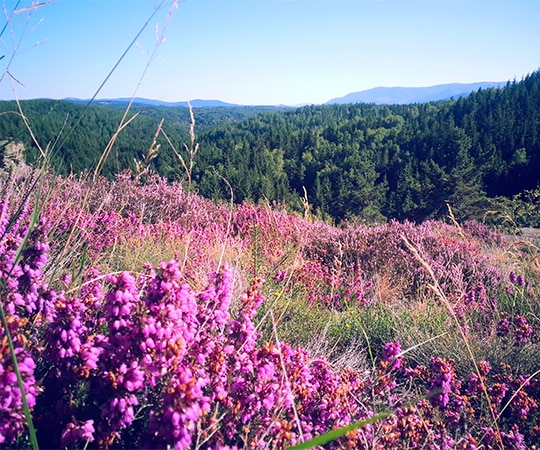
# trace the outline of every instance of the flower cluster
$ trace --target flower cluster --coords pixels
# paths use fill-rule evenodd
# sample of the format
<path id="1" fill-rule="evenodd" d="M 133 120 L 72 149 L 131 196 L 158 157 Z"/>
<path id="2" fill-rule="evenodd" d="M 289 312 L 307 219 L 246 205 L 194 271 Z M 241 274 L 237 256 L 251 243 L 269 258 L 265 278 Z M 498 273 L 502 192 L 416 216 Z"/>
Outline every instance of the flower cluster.
<path id="1" fill-rule="evenodd" d="M 9 329 L 0 328 L 0 446 L 22 444 L 26 436 L 22 397 L 12 360 L 15 356 L 41 448 L 96 446 L 100 448 L 285 448 L 334 429 L 371 418 L 376 421 L 327 444 L 328 448 L 520 448 L 540 440 L 539 416 L 540 386 L 535 374 L 491 360 L 480 360 L 472 372 L 441 354 L 422 361 L 410 360 L 398 340 L 372 346 L 373 365 L 362 370 L 336 368 L 327 360 L 279 339 L 280 329 L 263 336 L 257 313 L 266 300 L 263 274 L 271 276 L 284 290 L 292 283 L 316 307 L 338 310 L 360 303 L 362 313 L 375 304 L 371 282 L 377 274 L 385 274 L 391 282 L 400 282 L 405 299 L 421 294 L 432 301 L 426 284 L 433 282 L 403 243 L 403 235 L 415 243 L 431 266 L 459 318 L 471 322 L 475 314 L 482 316 L 480 338 L 498 339 L 514 351 L 537 343 L 536 315 L 502 310 L 500 293 L 506 287 L 499 272 L 481 254 L 480 247 L 494 236 L 478 225 L 468 225 L 472 233 L 432 221 L 421 225 L 391 223 L 372 228 L 350 224 L 338 229 L 319 223 L 311 224 L 262 207 L 244 204 L 232 211 L 181 191 L 180 187 L 149 176 L 147 185 L 138 185 L 127 175 L 120 175 L 112 184 L 100 179 L 96 183 L 102 194 L 87 195 L 89 186 L 64 179 L 71 193 L 72 209 L 54 195 L 42 219 L 31 226 L 26 207 L 10 218 L 7 200 L 0 203 L 0 286 Z M 48 240 L 46 235 L 63 236 L 77 226 L 95 264 L 98 256 L 118 245 L 131 249 L 138 241 L 159 242 L 162 237 L 198 242 L 185 250 L 185 255 L 135 271 L 104 271 L 87 264 L 82 275 L 71 269 L 47 279 L 48 260 L 65 240 Z M 214 243 L 226 241 L 250 255 L 249 268 L 224 264 L 209 271 Z M 510 286 L 528 293 L 527 280 L 511 274 Z M 297 250 L 296 266 L 286 264 L 291 248 Z M 7 330 L 13 339 L 14 356 L 7 342 Z M 87 199 L 87 205 L 78 207 L 75 199 Z M 251 284 L 239 274 L 242 268 Z M 277 249 L 275 240 L 286 243 Z"/>
<path id="2" fill-rule="evenodd" d="M 511 317 L 507 314 L 503 313 L 496 326 L 497 334 L 502 337 L 511 337 L 516 345 L 524 344 L 530 341 L 531 338 L 534 337 L 534 330 L 527 320 L 524 316 L 518 315 Z"/>
<path id="3" fill-rule="evenodd" d="M 365 280 L 362 271 L 359 267 L 344 267 L 340 261 L 336 260 L 333 267 L 329 268 L 315 257 L 306 261 L 298 274 L 295 275 L 295 281 L 298 281 L 305 288 L 307 300 L 310 305 L 322 306 L 333 309 L 343 309 L 350 306 L 360 305 L 365 306 L 370 303 L 367 293 L 372 284 L 371 282 Z"/>
<path id="4" fill-rule="evenodd" d="M 6 342 L 7 341 L 4 330 L 0 328 L 0 440 L 0 444 L 7 443 L 14 441 L 23 430 L 26 421 L 23 408 L 22 394 L 18 384 L 17 377 L 12 360 L 12 356 Z M 21 376 L 28 406 L 33 407 L 36 402 L 36 398 L 38 394 L 38 386 L 34 374 L 36 365 L 30 353 L 22 347 L 20 338 L 15 335 L 15 356 L 17 360 L 18 369 Z M 18 327 L 12 321 L 11 326 L 11 331 L 15 332 Z"/>

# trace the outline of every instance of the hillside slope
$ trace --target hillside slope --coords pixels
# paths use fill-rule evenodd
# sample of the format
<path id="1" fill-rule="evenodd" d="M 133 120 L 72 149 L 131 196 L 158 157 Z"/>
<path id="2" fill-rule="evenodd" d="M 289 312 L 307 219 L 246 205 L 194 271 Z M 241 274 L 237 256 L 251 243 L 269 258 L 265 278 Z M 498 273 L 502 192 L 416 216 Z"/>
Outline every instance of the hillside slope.
<path id="1" fill-rule="evenodd" d="M 141 177 L 125 172 L 112 179 L 44 176 L 27 168 L 12 178 L 0 174 L 0 284 L 2 288 L 0 339 L 1 446 L 29 449 L 33 435 L 35 448 L 192 448 L 199 442 L 210 448 L 266 446 L 281 450 L 334 430 L 324 446 L 331 449 L 457 448 L 525 448 L 538 442 L 540 321 L 538 249 L 506 238 L 476 222 L 451 225 L 433 220 L 419 225 L 393 222 L 373 227 L 358 223 L 336 228 L 308 217 L 303 219 L 266 206 L 217 204 L 147 172 Z M 25 388 L 28 416 L 24 415 L 19 383 Z M 337 430 L 353 425 L 356 431 L 336 438 Z"/>
<path id="2" fill-rule="evenodd" d="M 229 201 L 232 188 L 234 201 L 275 202 L 286 204 L 301 212 L 307 203 L 312 213 L 336 222 L 356 218 L 372 222 L 381 222 L 391 219 L 419 221 L 446 216 L 449 205 L 459 219 L 482 218 L 496 210 L 503 215 L 517 208 L 512 202 L 535 205 L 540 178 L 540 72 L 535 72 L 519 82 L 508 83 L 502 88 L 483 89 L 455 100 L 402 105 L 351 104 L 311 106 L 272 112 L 255 108 L 196 108 L 195 113 L 195 135 L 191 141 L 188 109 L 139 105 L 131 111 L 138 116 L 119 134 L 101 172 L 110 177 L 127 168 L 137 171 L 146 166 L 171 180 L 183 180 L 207 198 Z M 68 174 L 94 168 L 119 125 L 122 112 L 119 104 L 89 108 L 76 126 L 82 106 L 76 104 L 36 100 L 23 104 L 35 135 L 45 149 L 50 144 L 53 166 L 58 173 Z M 20 116 L 15 113 L 0 115 L 0 135 L 26 141 L 28 162 L 37 161 L 38 154 Z M 539 226 L 540 214 L 534 209 L 521 215 L 519 226 Z M 0 102 L 0 111 L 14 111 L 15 105 Z M 196 155 L 189 151 L 197 148 Z"/>

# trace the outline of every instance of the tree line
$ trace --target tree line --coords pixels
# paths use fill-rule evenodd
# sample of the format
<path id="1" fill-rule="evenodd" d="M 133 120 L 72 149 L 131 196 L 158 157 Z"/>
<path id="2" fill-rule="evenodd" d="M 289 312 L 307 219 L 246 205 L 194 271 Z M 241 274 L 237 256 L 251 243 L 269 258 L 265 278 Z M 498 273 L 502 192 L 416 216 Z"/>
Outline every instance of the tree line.
<path id="1" fill-rule="evenodd" d="M 219 178 L 225 177 L 235 189 L 236 200 L 277 200 L 300 207 L 299 199 L 306 193 L 314 211 L 339 221 L 356 217 L 371 221 L 379 221 L 391 218 L 417 221 L 447 215 L 449 205 L 459 219 L 480 218 L 494 206 L 494 199 L 513 196 L 539 188 L 540 179 L 540 72 L 535 72 L 519 82 L 509 82 L 504 88 L 479 90 L 466 97 L 454 100 L 408 105 L 382 105 L 361 104 L 309 106 L 287 112 L 259 115 L 238 123 L 211 129 L 201 135 L 201 152 L 195 179 L 202 195 L 226 198 L 229 192 Z"/>
<path id="2" fill-rule="evenodd" d="M 288 110 L 258 112 L 255 107 L 246 111 L 224 108 L 195 109 L 197 141 L 200 145 L 191 176 L 192 187 L 204 196 L 216 199 L 229 199 L 231 186 L 235 201 L 272 202 L 283 203 L 294 209 L 303 210 L 307 199 L 314 214 L 337 222 L 357 218 L 372 222 L 392 219 L 418 221 L 447 215 L 449 205 L 458 219 L 481 218 L 502 199 L 519 196 L 533 200 L 540 185 L 540 72 L 535 72 L 518 81 L 508 82 L 504 88 L 482 89 L 455 100 L 406 105 L 384 105 L 360 104 L 309 106 Z M 165 118 L 163 129 L 180 152 L 189 140 L 189 115 L 186 108 L 140 107 L 140 116 L 122 133 L 104 174 L 111 175 L 119 170 L 133 167 L 133 160 L 142 157 L 150 145 L 160 118 Z M 120 111 L 110 107 L 91 107 L 67 144 L 57 152 L 55 164 L 59 172 L 79 171 L 90 166 L 117 125 Z M 32 123 L 35 135 L 48 142 L 54 141 L 61 127 L 61 120 L 74 105 L 64 102 L 49 103 L 34 100 L 23 106 L 37 113 Z M 163 136 L 159 135 L 160 150 L 149 164 L 154 170 L 172 180 L 183 180 L 186 176 L 176 155 Z M 20 117 L 3 113 L 0 117 L 0 137 L 8 135 Z M 0 111 L 6 111 L 6 102 L 1 102 Z M 62 114 L 51 114 L 54 108 Z"/>

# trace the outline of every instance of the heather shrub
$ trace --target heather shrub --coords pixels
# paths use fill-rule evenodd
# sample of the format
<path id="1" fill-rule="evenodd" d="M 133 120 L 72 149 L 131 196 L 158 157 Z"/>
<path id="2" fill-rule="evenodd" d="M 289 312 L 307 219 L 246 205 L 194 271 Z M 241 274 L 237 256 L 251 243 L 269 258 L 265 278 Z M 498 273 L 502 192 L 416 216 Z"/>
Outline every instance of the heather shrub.
<path id="1" fill-rule="evenodd" d="M 538 284 L 534 270 L 535 250 L 527 246 L 527 261 L 513 262 L 521 249 L 478 224 L 450 225 L 437 222 L 334 227 L 319 222 L 311 223 L 265 206 L 243 204 L 236 208 L 211 203 L 148 174 L 148 184 L 126 173 L 115 181 L 46 177 L 41 185 L 45 196 L 6 182 L 0 210 L 0 283 L 7 322 L 0 335 L 0 447 L 29 446 L 21 394 L 6 337 L 8 329 L 40 445 L 44 448 L 167 448 L 284 448 L 338 428 L 373 418 L 370 422 L 327 444 L 329 448 L 522 448 L 539 441 L 538 416 Z M 494 257 L 493 246 L 509 247 L 503 259 Z M 37 205 L 42 215 L 31 213 Z"/>

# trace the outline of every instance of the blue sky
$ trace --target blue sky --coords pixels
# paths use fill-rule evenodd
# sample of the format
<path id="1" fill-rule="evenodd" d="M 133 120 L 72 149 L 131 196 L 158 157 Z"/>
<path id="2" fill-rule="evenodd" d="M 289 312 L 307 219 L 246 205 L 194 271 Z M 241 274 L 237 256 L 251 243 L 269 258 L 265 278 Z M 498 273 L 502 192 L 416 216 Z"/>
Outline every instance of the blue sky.
<path id="1" fill-rule="evenodd" d="M 242 104 L 286 104 L 319 103 L 353 92 L 380 86 L 425 86 L 453 82 L 502 81 L 517 79 L 540 68 L 540 0 L 189 0 L 178 3 L 178 8 L 169 16 L 171 0 L 164 3 L 98 96 L 102 98 L 138 96 L 169 101 L 213 99 Z M 5 74 L 0 83 L 0 99 L 39 98 L 92 97 L 116 62 L 160 3 L 156 0 L 53 0 L 44 6 L 19 12 L 9 21 L 0 41 L 0 70 L 4 73 L 9 63 L 9 71 L 21 84 L 11 82 Z M 5 14 L 10 14 L 18 0 L 1 0 Z M 18 10 L 31 6 L 32 0 L 20 0 Z M 156 32 L 166 40 L 156 46 Z M 11 61 L 14 47 L 18 51 Z M 3 15 L 2 28 L 7 21 Z"/>

